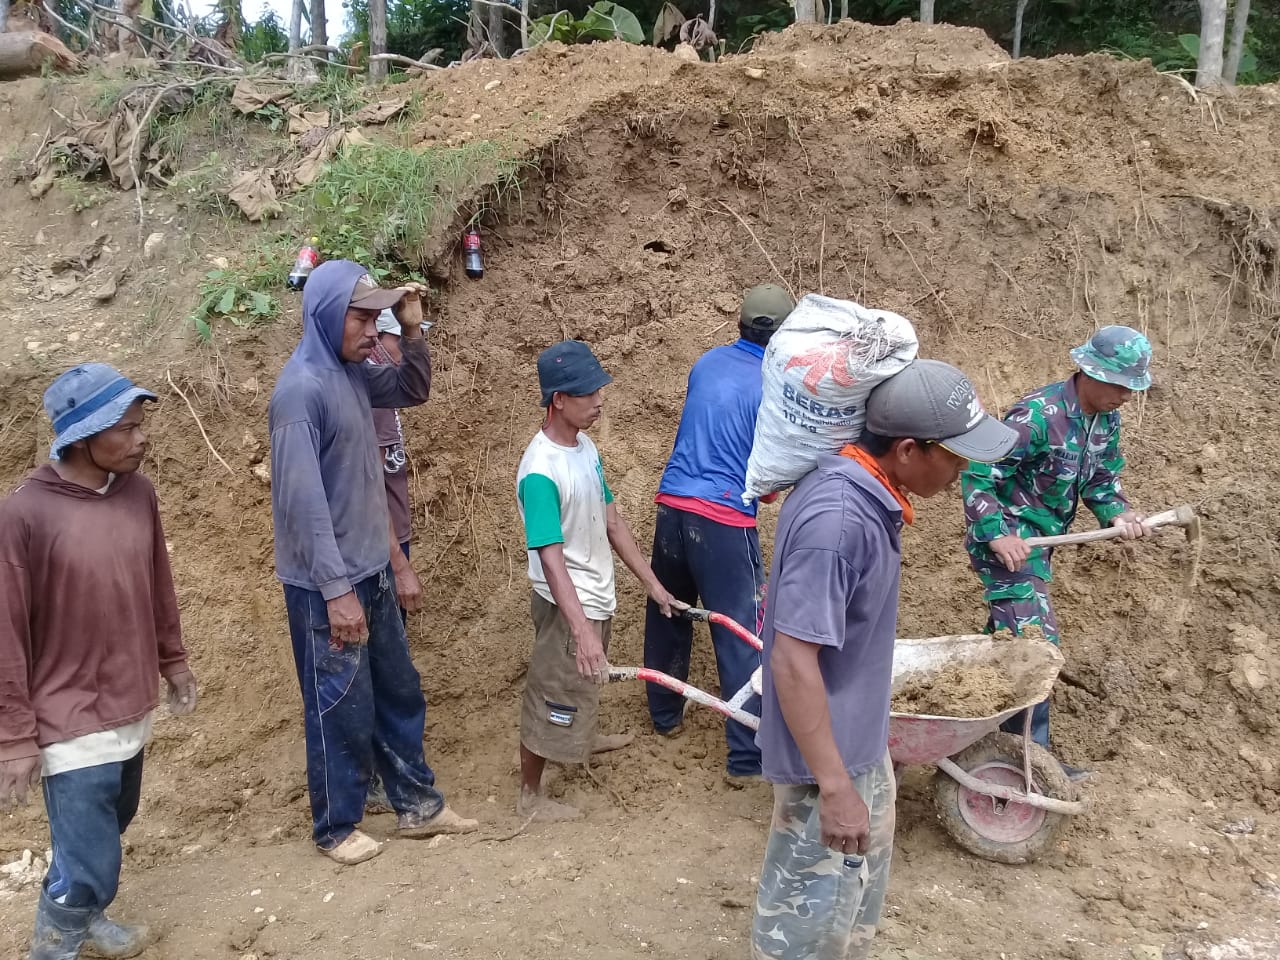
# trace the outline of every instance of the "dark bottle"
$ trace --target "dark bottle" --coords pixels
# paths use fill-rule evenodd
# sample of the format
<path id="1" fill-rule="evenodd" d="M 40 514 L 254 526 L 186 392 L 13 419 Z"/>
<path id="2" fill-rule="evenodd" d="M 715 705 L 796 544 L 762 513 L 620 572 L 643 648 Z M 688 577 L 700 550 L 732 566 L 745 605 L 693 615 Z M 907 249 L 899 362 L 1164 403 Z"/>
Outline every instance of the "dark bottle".
<path id="1" fill-rule="evenodd" d="M 468 228 L 464 236 L 464 266 L 467 277 L 474 279 L 480 279 L 483 275 L 483 264 L 481 252 L 481 238 L 478 228 L 473 225 Z"/>
<path id="2" fill-rule="evenodd" d="M 287 280 L 287 286 L 294 290 L 302 290 L 308 277 L 319 261 L 318 237 L 310 237 L 307 244 L 301 247 L 296 257 L 295 262 Z"/>

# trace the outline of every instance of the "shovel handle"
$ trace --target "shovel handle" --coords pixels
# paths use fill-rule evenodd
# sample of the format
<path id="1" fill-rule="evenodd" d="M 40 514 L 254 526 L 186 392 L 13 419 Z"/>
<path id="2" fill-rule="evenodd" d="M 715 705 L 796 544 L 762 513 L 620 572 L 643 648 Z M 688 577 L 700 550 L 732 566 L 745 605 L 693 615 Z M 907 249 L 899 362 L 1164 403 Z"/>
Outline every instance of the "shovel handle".
<path id="1" fill-rule="evenodd" d="M 1025 538 L 1025 543 L 1032 548 L 1041 548 L 1108 540 L 1123 536 L 1123 529 L 1116 527 L 1108 527 L 1090 531 L 1050 536 Z M 1150 530 L 1169 525 L 1185 526 L 1195 518 L 1194 510 L 1185 506 L 1148 516 L 1143 522 L 1143 526 Z"/>

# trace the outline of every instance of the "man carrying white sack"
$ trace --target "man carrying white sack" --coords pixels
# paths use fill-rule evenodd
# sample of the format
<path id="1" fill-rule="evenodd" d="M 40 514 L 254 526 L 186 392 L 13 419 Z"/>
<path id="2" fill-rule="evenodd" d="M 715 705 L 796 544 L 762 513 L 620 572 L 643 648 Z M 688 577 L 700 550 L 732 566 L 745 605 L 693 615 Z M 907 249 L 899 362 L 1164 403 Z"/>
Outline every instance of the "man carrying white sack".
<path id="1" fill-rule="evenodd" d="M 769 342 L 762 368 L 762 398 L 756 423 L 755 438 L 747 468 L 744 503 L 792 486 L 815 467 L 820 456 L 834 453 L 861 437 L 868 395 L 876 385 L 904 369 L 917 356 L 918 342 L 910 321 L 898 314 L 811 293 L 802 298 Z"/>

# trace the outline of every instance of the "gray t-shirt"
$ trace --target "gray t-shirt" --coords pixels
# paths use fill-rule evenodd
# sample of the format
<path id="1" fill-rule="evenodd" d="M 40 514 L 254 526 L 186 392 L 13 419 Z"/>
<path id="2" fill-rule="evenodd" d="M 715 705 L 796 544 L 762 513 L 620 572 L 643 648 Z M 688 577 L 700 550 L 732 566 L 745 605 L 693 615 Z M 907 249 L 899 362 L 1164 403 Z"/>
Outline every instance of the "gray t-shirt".
<path id="1" fill-rule="evenodd" d="M 814 777 L 786 725 L 779 706 L 770 663 L 775 630 L 820 646 L 819 662 L 829 703 L 833 732 L 847 770 L 852 777 L 880 763 L 886 751 L 900 574 L 902 509 L 889 491 L 861 465 L 845 457 L 825 456 L 786 499 L 779 516 L 762 636 L 764 641 L 762 717 L 757 742 L 762 752 L 764 779 L 774 783 L 815 783 Z"/>

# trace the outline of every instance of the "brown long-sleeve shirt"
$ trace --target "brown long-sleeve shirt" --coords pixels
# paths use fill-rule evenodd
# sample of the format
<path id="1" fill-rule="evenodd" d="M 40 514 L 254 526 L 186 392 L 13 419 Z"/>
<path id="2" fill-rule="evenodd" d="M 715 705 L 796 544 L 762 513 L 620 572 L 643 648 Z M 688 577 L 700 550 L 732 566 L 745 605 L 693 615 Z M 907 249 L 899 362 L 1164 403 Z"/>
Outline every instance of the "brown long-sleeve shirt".
<path id="1" fill-rule="evenodd" d="M 176 597 L 153 485 L 137 473 L 116 477 L 104 495 L 62 479 L 51 465 L 35 469 L 15 492 L 0 502 L 0 761 L 36 755 L 40 747 L 138 721 L 158 705 L 159 676 L 172 676 L 187 669 Z"/>

